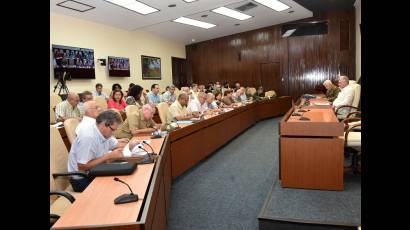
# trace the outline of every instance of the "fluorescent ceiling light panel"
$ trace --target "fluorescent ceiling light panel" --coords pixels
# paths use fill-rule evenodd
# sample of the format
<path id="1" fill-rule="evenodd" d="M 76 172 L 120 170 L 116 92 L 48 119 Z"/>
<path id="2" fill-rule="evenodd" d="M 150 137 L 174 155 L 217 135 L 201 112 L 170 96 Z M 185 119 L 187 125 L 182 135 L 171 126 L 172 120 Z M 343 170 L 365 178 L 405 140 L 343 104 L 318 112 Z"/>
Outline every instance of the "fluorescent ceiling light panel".
<path id="1" fill-rule="evenodd" d="M 198 0 L 182 0 L 184 1 L 188 3 L 189 3 L 197 1 Z"/>
<path id="2" fill-rule="evenodd" d="M 251 16 L 237 11 L 224 7 L 219 7 L 219 8 L 212 10 L 211 11 L 216 13 L 224 15 L 230 17 L 240 20 L 245 20 L 253 17 Z"/>
<path id="3" fill-rule="evenodd" d="M 64 1 L 57 4 L 55 5 L 62 7 L 73 10 L 81 12 L 84 12 L 95 8 L 95 7 L 85 4 L 81 2 L 70 0 L 66 0 L 68 1 Z"/>
<path id="4" fill-rule="evenodd" d="M 292 30 L 288 30 L 281 36 L 284 37 L 288 37 L 293 33 L 295 33 L 293 32 L 297 30 L 295 29 L 290 29 Z"/>
<path id="5" fill-rule="evenodd" d="M 272 9 L 276 11 L 282 11 L 290 8 L 291 7 L 277 0 L 253 0 Z"/>
<path id="6" fill-rule="evenodd" d="M 104 0 L 106 1 L 120 6 L 136 12 L 144 15 L 152 13 L 159 11 L 159 10 L 140 2 L 135 0 Z"/>
<path id="7" fill-rule="evenodd" d="M 203 28 L 208 29 L 213 27 L 216 26 L 216 25 L 209 23 L 204 22 L 192 19 L 183 17 L 181 17 L 174 20 L 172 21 L 176 22 L 189 25 Z"/>

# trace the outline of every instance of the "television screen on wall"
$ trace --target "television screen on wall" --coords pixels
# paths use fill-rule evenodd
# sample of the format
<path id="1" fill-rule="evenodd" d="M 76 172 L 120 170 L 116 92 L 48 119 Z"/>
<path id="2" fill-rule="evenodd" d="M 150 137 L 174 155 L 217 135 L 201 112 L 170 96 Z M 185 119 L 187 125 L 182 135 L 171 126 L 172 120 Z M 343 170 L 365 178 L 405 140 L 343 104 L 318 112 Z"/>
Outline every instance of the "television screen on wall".
<path id="1" fill-rule="evenodd" d="M 52 57 L 54 72 L 54 77 L 57 78 L 65 73 L 70 76 L 74 79 L 95 79 L 95 72 L 94 53 L 93 49 L 74 47 L 58 45 L 52 45 L 52 51 L 53 59 Z"/>
<path id="2" fill-rule="evenodd" d="M 129 59 L 130 58 L 108 56 L 108 64 L 109 76 L 114 77 L 130 77 L 130 66 Z"/>

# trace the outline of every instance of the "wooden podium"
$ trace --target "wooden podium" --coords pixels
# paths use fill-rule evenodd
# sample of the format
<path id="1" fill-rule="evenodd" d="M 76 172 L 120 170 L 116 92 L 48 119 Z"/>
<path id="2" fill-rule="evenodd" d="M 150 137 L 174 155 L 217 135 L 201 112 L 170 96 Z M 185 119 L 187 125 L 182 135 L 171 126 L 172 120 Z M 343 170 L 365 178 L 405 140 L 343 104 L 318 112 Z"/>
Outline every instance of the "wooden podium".
<path id="1" fill-rule="evenodd" d="M 343 155 L 344 143 L 341 137 L 344 133 L 344 128 L 343 123 L 339 122 L 330 105 L 322 105 L 327 102 L 322 99 L 311 99 L 310 106 L 293 106 L 286 114 L 280 123 L 280 128 L 279 132 L 280 136 L 280 165 L 279 170 L 282 187 L 312 189 L 335 190 L 343 190 L 344 154 Z M 303 116 L 309 118 L 309 120 L 299 120 Z M 302 99 L 300 105 L 304 105 L 306 100 Z M 293 113 L 297 113 L 302 116 L 297 116 Z"/>

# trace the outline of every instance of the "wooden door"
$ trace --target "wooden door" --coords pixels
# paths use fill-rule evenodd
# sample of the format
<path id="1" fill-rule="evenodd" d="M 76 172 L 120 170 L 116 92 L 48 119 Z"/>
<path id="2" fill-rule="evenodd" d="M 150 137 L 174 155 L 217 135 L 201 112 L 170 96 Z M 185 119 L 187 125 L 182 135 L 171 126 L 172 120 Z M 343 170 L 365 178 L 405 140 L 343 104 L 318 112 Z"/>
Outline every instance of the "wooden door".
<path id="1" fill-rule="evenodd" d="M 263 87 L 265 91 L 273 90 L 275 91 L 277 95 L 281 95 L 281 78 L 280 63 L 278 62 L 272 62 L 270 63 L 261 63 L 261 76 L 260 83 Z"/>
<path id="2" fill-rule="evenodd" d="M 186 59 L 172 57 L 172 74 L 173 84 L 180 89 L 183 86 L 188 86 L 187 78 L 186 73 Z"/>

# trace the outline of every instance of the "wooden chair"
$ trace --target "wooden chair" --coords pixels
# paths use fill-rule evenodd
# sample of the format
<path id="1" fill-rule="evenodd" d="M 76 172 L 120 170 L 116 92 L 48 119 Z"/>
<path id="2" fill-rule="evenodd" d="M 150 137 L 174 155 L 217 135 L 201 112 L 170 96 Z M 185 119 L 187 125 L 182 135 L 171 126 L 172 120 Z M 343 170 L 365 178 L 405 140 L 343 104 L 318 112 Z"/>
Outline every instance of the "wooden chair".
<path id="1" fill-rule="evenodd" d="M 164 102 L 162 102 L 157 105 L 158 111 L 161 121 L 162 125 L 163 124 L 169 123 L 169 119 L 168 121 L 167 116 L 169 107 L 168 103 Z"/>
<path id="2" fill-rule="evenodd" d="M 116 109 L 113 108 L 109 109 L 115 112 L 119 114 L 117 115 L 119 115 L 121 119 L 121 123 L 124 121 L 123 118 L 122 114 Z"/>
<path id="3" fill-rule="evenodd" d="M 76 133 L 75 132 L 76 128 L 80 122 L 77 118 L 70 118 L 64 121 L 64 127 L 69 141 L 71 145 L 72 145 L 76 137 Z"/>
<path id="4" fill-rule="evenodd" d="M 62 103 L 62 99 L 58 94 L 54 93 L 51 93 L 50 96 L 50 107 L 54 109 L 55 109 L 56 105 L 60 103 L 61 101 Z"/>
<path id="5" fill-rule="evenodd" d="M 248 87 L 247 94 L 252 95 L 254 95 L 256 92 L 256 88 L 252 87 L 250 87 L 249 89 Z"/>
<path id="6" fill-rule="evenodd" d="M 346 168 L 348 168 L 352 170 L 355 175 L 358 171 L 359 173 L 358 167 L 358 163 L 361 152 L 361 122 L 360 118 L 356 117 L 349 117 L 351 118 L 347 118 L 342 121 L 345 125 L 344 142 L 345 150 L 345 154 L 349 155 L 352 154 L 352 162 L 350 166 Z"/>
<path id="7" fill-rule="evenodd" d="M 131 116 L 132 113 L 134 113 L 139 110 L 140 107 L 136 105 L 128 105 L 125 109 L 126 115 L 127 117 Z"/>
<path id="8" fill-rule="evenodd" d="M 54 175 L 56 173 L 67 172 L 68 152 L 66 147 L 57 128 L 50 126 L 50 226 L 54 223 L 75 200 L 75 198 L 80 194 L 73 191 L 68 181 L 66 180 L 57 179 Z"/>
<path id="9" fill-rule="evenodd" d="M 104 110 L 108 108 L 108 106 L 107 102 L 104 97 L 98 96 L 97 96 L 93 98 L 96 102 L 97 105 Z"/>

